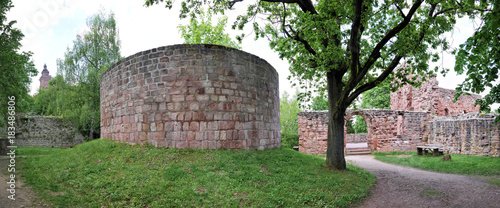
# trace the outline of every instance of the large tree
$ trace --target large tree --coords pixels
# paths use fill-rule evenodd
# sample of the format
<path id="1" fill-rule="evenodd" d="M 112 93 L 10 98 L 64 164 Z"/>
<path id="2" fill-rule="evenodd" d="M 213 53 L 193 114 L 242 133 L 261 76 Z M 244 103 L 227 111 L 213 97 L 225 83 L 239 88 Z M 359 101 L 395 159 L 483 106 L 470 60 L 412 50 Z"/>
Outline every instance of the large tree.
<path id="1" fill-rule="evenodd" d="M 87 19 L 88 31 L 78 35 L 73 42 L 73 46 L 66 51 L 63 59 L 57 59 L 58 69 L 58 75 L 64 76 L 64 81 L 70 85 L 77 86 L 73 88 L 66 87 L 65 89 L 72 90 L 76 90 L 84 101 L 81 105 L 81 114 L 73 116 L 78 116 L 82 125 L 80 130 L 88 131 L 90 139 L 93 139 L 94 133 L 100 133 L 100 78 L 102 73 L 113 64 L 121 59 L 120 50 L 120 42 L 116 25 L 116 21 L 112 12 L 107 15 L 103 10 Z"/>
<path id="2" fill-rule="evenodd" d="M 483 92 L 489 87 L 490 91 L 485 97 L 476 101 L 480 106 L 480 110 L 490 112 L 490 106 L 495 103 L 500 103 L 500 79 L 499 81 L 500 53 L 500 1 L 494 1 L 492 11 L 482 17 L 482 26 L 477 29 L 472 37 L 468 38 L 466 42 L 460 45 L 459 49 L 454 51 L 456 58 L 455 71 L 459 74 L 467 73 L 467 78 L 463 83 L 456 88 L 458 92 L 455 96 L 456 100 L 462 94 L 471 91 L 475 93 L 479 93 Z M 495 123 L 500 122 L 500 117 L 497 117 Z M 500 110 L 500 106 L 497 110 Z"/>
<path id="3" fill-rule="evenodd" d="M 431 50 L 441 46 L 447 49 L 448 43 L 439 36 L 452 29 L 458 15 L 473 15 L 477 10 L 485 11 L 490 3 L 485 1 L 478 2 L 467 0 L 450 1 L 446 0 L 416 0 L 412 1 L 394 0 L 379 1 L 373 0 L 352 0 L 348 1 L 328 0 L 255 0 L 250 2 L 245 14 L 239 15 L 235 22 L 234 28 L 242 29 L 250 21 L 257 37 L 267 37 L 270 41 L 270 45 L 281 57 L 289 60 L 291 74 L 299 79 L 300 83 L 308 84 L 313 89 L 320 85 L 319 90 L 327 90 L 329 103 L 329 117 L 326 164 L 337 170 L 346 170 L 344 154 L 344 115 L 347 108 L 360 94 L 375 87 L 387 78 L 393 79 L 400 85 L 405 83 L 418 84 L 420 80 L 406 78 L 410 72 L 424 77 L 430 73 L 428 65 L 429 60 L 437 61 L 439 52 Z M 216 13 L 231 9 L 244 0 L 216 0 L 212 1 L 186 0 L 181 3 L 180 17 L 189 17 L 194 18 L 201 7 L 206 3 Z M 413 67 L 402 68 L 393 73 L 402 59 Z M 145 0 L 147 6 L 164 1 L 160 0 Z M 166 4 L 170 9 L 174 1 L 166 0 Z M 304 95 L 311 95 L 311 90 Z"/>
<path id="4" fill-rule="evenodd" d="M 29 110 L 29 105 L 30 95 L 28 94 L 31 81 L 30 77 L 36 76 L 37 72 L 31 59 L 31 52 L 20 52 L 21 41 L 24 36 L 20 30 L 15 28 L 16 21 L 7 21 L 6 14 L 13 6 L 12 2 L 9 0 L 0 0 L 0 90 L 0 106 L 2 106 L 0 110 L 0 119 L 6 115 L 9 98 L 15 97 L 16 107 L 16 112 L 20 112 Z M 0 126 L 3 126 L 4 123 L 2 119 Z"/>

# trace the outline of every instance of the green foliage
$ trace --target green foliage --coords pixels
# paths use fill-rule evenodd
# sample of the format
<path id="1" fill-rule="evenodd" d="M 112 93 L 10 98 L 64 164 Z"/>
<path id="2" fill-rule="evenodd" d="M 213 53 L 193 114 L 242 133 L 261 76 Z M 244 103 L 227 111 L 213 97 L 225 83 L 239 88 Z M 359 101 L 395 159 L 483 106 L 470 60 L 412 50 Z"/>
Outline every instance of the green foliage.
<path id="1" fill-rule="evenodd" d="M 319 95 L 314 98 L 312 103 L 311 105 L 311 109 L 314 111 L 323 111 L 328 110 L 328 100 L 323 95 Z"/>
<path id="2" fill-rule="evenodd" d="M 362 102 L 360 106 L 360 108 L 365 109 L 390 109 L 391 101 L 390 95 L 391 93 L 391 88 L 390 83 L 387 79 L 379 85 L 370 90 L 365 92 L 362 97 Z"/>
<path id="3" fill-rule="evenodd" d="M 346 126 L 346 133 L 348 134 L 352 134 L 356 133 L 353 126 L 353 119 L 349 119 L 348 121 L 347 119 Z"/>
<path id="4" fill-rule="evenodd" d="M 451 154 L 451 161 L 443 162 L 441 161 L 441 157 L 421 156 L 417 156 L 415 151 L 407 153 L 413 156 L 409 157 L 389 157 L 386 155 L 394 155 L 396 152 L 390 153 L 375 153 L 375 159 L 385 162 L 428 170 L 449 173 L 466 175 L 487 176 L 496 176 L 500 175 L 500 158 L 496 157 L 479 156 L 463 155 Z"/>
<path id="5" fill-rule="evenodd" d="M 231 39 L 230 35 L 225 32 L 225 28 L 227 24 L 227 17 L 218 18 L 217 24 L 214 27 L 212 24 L 212 13 L 208 8 L 207 12 L 201 10 L 199 14 L 199 18 L 191 18 L 189 25 L 178 25 L 179 31 L 186 44 L 212 44 L 225 46 L 234 48 L 241 49 L 239 43 Z"/>
<path id="6" fill-rule="evenodd" d="M 356 134 L 360 134 L 367 133 L 367 126 L 366 122 L 362 116 L 357 115 L 352 117 L 356 117 L 356 120 L 353 126 L 353 128 Z"/>
<path id="7" fill-rule="evenodd" d="M 31 155 L 19 159 L 19 163 L 24 166 L 19 170 L 26 184 L 32 186 L 37 195 L 53 207 L 233 207 L 349 207 L 359 204 L 375 184 L 375 176 L 357 167 L 349 165 L 348 171 L 342 172 L 332 171 L 324 165 L 324 159 L 285 148 L 279 148 L 261 151 L 253 150 L 202 150 L 166 148 L 157 148 L 150 146 L 135 146 L 101 139 L 85 143 L 70 149 L 48 148 L 17 148 L 18 155 Z"/>
<path id="8" fill-rule="evenodd" d="M 296 77 L 304 92 L 297 97 L 302 101 L 309 101 L 317 91 L 328 93 L 330 121 L 327 148 L 327 165 L 340 170 L 345 169 L 343 134 L 344 115 L 347 108 L 362 93 L 373 88 L 386 79 L 394 80 L 396 88 L 406 83 L 418 85 L 434 72 L 428 68 L 428 61 L 436 62 L 439 58 L 438 45 L 446 50 L 449 44 L 441 35 L 452 30 L 457 18 L 466 15 L 473 15 L 489 6 L 489 1 L 476 2 L 467 0 L 451 1 L 442 0 L 430 1 L 374 1 L 352 0 L 348 1 L 328 0 L 313 1 L 309 0 L 298 1 L 282 0 L 260 0 L 248 4 L 246 13 L 239 15 L 233 25 L 233 29 L 242 29 L 250 23 L 257 38 L 266 38 L 270 40 L 270 47 L 276 51 L 280 57 L 289 60 L 291 77 Z M 226 0 L 209 1 L 195 0 L 183 0 L 181 4 L 180 18 L 188 17 L 195 18 L 200 9 L 204 6 L 211 8 L 216 14 L 232 9 L 240 1 Z M 401 60 L 405 60 L 410 67 L 405 67 L 395 70 Z M 163 0 L 145 0 L 146 6 L 150 6 Z M 424 79 L 408 78 L 409 73 L 418 75 Z M 174 1 L 166 0 L 166 7 L 171 8 Z"/>
<path id="9" fill-rule="evenodd" d="M 100 78 L 102 73 L 113 64 L 121 59 L 120 52 L 120 42 L 118 38 L 118 31 L 116 27 L 116 21 L 113 13 L 107 14 L 101 11 L 87 19 L 87 25 L 89 30 L 76 36 L 76 38 L 73 42 L 73 47 L 67 49 L 63 58 L 57 60 L 58 68 L 58 74 L 54 79 L 49 82 L 49 86 L 47 90 L 41 89 L 35 99 L 34 111 L 39 114 L 46 115 L 62 116 L 70 120 L 77 128 L 91 139 L 93 138 L 94 134 L 99 135 L 100 131 Z"/>
<path id="10" fill-rule="evenodd" d="M 490 106 L 495 103 L 500 103 L 500 82 L 496 81 L 499 77 L 500 55 L 500 29 L 500 1 L 494 1 L 490 6 L 491 12 L 487 13 L 482 16 L 483 23 L 481 27 L 477 29 L 472 37 L 468 38 L 466 42 L 460 45 L 459 49 L 454 51 L 456 55 L 455 70 L 458 74 L 466 73 L 467 77 L 463 83 L 459 85 L 456 89 L 458 93 L 455 96 L 455 101 L 462 94 L 468 92 L 479 93 L 483 92 L 490 87 L 490 92 L 484 98 L 476 100 L 476 104 L 480 105 L 480 111 L 491 112 Z M 500 122 L 500 117 L 496 117 L 495 123 Z"/>
<path id="11" fill-rule="evenodd" d="M 33 63 L 31 60 L 32 52 L 20 52 L 21 41 L 24 36 L 21 31 L 21 30 L 14 28 L 16 21 L 7 22 L 6 13 L 14 6 L 10 0 L 2 0 L 0 3 L 0 82 L 0 106 L 2 106 L 0 110 L 0 126 L 4 125 L 3 121 L 6 117 L 8 108 L 9 97 L 14 96 L 15 98 L 16 107 L 15 112 L 28 112 L 33 101 L 30 95 L 28 94 L 31 81 L 30 77 L 36 76 L 38 72 L 35 68 Z"/>
<path id="12" fill-rule="evenodd" d="M 298 113 L 302 111 L 300 110 L 296 95 L 290 97 L 290 95 L 285 91 L 282 96 L 280 100 L 280 113 L 281 135 L 281 141 L 283 147 L 291 148 L 299 145 L 298 128 Z"/>

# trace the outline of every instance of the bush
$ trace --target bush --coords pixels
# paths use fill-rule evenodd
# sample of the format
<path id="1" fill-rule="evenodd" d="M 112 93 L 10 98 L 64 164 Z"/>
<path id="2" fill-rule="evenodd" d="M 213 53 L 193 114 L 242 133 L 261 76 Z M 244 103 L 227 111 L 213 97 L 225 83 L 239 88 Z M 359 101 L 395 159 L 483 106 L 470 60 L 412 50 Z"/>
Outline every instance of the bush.
<path id="1" fill-rule="evenodd" d="M 292 148 L 299 145 L 299 135 L 297 134 L 282 134 L 281 137 L 281 146 L 287 148 Z"/>

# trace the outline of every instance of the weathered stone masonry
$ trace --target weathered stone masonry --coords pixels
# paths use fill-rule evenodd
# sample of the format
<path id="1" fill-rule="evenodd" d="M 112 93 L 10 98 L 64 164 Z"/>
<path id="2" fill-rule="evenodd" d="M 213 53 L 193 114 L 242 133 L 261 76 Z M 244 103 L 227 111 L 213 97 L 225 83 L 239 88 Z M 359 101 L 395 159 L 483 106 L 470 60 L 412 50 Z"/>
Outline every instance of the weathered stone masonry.
<path id="1" fill-rule="evenodd" d="M 60 117 L 44 116 L 27 116 L 24 114 L 18 114 L 16 117 L 16 136 L 13 145 L 23 147 L 27 146 L 34 147 L 71 147 L 83 143 L 84 138 L 72 124 Z"/>
<path id="2" fill-rule="evenodd" d="M 104 72 L 101 79 L 101 131 L 104 138 L 135 144 L 149 144 L 157 146 L 181 148 L 226 149 L 263 149 L 281 146 L 280 135 L 278 74 L 265 60 L 242 51 L 214 45 L 174 45 L 143 51 L 124 59 Z"/>
<path id="3" fill-rule="evenodd" d="M 429 122 L 429 143 L 443 144 L 445 152 L 456 154 L 491 156 L 500 157 L 500 124 L 495 126 L 494 121 L 497 114 L 490 114 L 468 113 L 470 114 L 450 115 L 451 116 L 436 117 L 433 121 Z"/>
<path id="4" fill-rule="evenodd" d="M 366 143 L 367 141 L 367 135 L 365 134 L 346 134 L 345 136 L 346 143 Z"/>
<path id="5" fill-rule="evenodd" d="M 424 133 L 426 132 L 424 123 L 427 119 L 428 114 L 424 112 L 394 111 L 395 110 L 377 110 L 361 109 L 357 111 L 347 110 L 345 119 L 346 121 L 355 115 L 359 115 L 363 117 L 367 124 L 367 129 L 366 140 L 370 149 L 384 152 L 389 151 L 395 151 L 397 148 L 395 141 L 409 141 L 408 148 L 416 149 L 416 146 L 423 144 Z M 326 154 L 327 130 L 328 121 L 327 116 L 327 111 L 320 111 L 316 112 L 299 112 L 299 151 L 310 154 Z M 348 137 L 344 134 L 346 143 Z"/>
<path id="6" fill-rule="evenodd" d="M 406 86 L 391 94 L 391 110 L 375 110 L 361 109 L 357 111 L 346 111 L 346 121 L 354 115 L 360 115 L 366 120 L 367 128 L 366 138 L 369 149 L 383 152 L 394 151 L 398 148 L 396 141 L 399 141 L 400 149 L 404 146 L 403 141 L 408 141 L 408 150 L 415 150 L 417 146 L 427 143 L 438 144 L 443 144 L 445 151 L 456 154 L 500 156 L 499 127 L 494 125 L 495 114 L 478 114 L 479 107 L 473 105 L 479 95 L 461 96 L 456 103 L 453 102 L 455 91 L 439 88 L 436 80 L 432 79 L 423 83 L 421 88 Z M 299 112 L 299 150 L 304 153 L 315 154 L 326 154 L 327 124 L 327 111 L 320 112 Z M 351 137 L 345 134 L 345 142 L 352 142 Z"/>
<path id="7" fill-rule="evenodd" d="M 455 114 L 461 114 L 466 113 L 479 112 L 479 106 L 475 106 L 475 100 L 481 97 L 477 95 L 460 96 L 456 102 L 453 102 L 456 91 L 454 90 L 439 88 L 437 78 L 432 78 L 424 83 L 418 88 L 408 85 L 402 87 L 395 92 L 391 94 L 391 110 L 417 111 L 428 112 L 433 115 L 444 116 Z"/>

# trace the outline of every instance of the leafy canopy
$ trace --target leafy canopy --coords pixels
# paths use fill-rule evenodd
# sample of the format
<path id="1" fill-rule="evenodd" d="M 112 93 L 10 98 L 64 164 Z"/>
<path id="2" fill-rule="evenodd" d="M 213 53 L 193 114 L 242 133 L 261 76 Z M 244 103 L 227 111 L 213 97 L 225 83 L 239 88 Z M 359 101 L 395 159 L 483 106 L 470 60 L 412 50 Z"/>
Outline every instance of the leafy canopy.
<path id="1" fill-rule="evenodd" d="M 30 107 L 31 97 L 28 93 L 31 81 L 30 77 L 36 76 L 38 72 L 35 68 L 31 59 L 32 53 L 30 52 L 20 52 L 21 41 L 24 36 L 20 30 L 15 27 L 16 21 L 7 21 L 6 13 L 14 6 L 10 0 L 2 0 L 0 3 L 0 80 L 0 106 L 3 106 L 0 110 L 0 118 L 6 118 L 7 109 L 9 97 L 15 96 L 16 108 L 15 112 L 23 112 L 28 111 Z"/>
<path id="2" fill-rule="evenodd" d="M 361 102 L 360 108 L 365 109 L 390 109 L 391 102 L 390 93 L 391 95 L 391 90 L 390 81 L 389 83 L 386 79 L 378 86 L 370 90 L 363 93 L 362 100 L 362 104 Z"/>
<path id="3" fill-rule="evenodd" d="M 311 105 L 311 109 L 314 111 L 321 111 L 328 110 L 328 101 L 325 97 L 324 95 L 319 95 L 315 97 L 314 97 Z"/>
<path id="4" fill-rule="evenodd" d="M 291 96 L 285 91 L 280 99 L 280 116 L 281 132 L 282 146 L 286 147 L 291 148 L 299 145 L 298 140 L 298 113 L 302 111 L 299 106 L 296 94 L 293 96 Z"/>
<path id="5" fill-rule="evenodd" d="M 499 76 L 500 58 L 500 1 L 494 1 L 491 11 L 482 17 L 483 24 L 474 34 L 472 37 L 468 38 L 466 42 L 460 45 L 459 49 L 454 51 L 456 55 L 455 70 L 458 74 L 467 74 L 466 80 L 457 87 L 456 100 L 462 94 L 468 92 L 479 93 L 483 92 L 490 87 L 490 92 L 482 99 L 476 100 L 476 104 L 480 104 L 480 111 L 491 112 L 490 106 L 494 103 L 500 103 L 500 83 L 498 80 Z M 496 117 L 496 123 L 500 122 L 500 117 Z"/>
<path id="6" fill-rule="evenodd" d="M 228 18 L 224 17 L 218 18 L 217 24 L 214 26 L 212 23 L 212 19 L 213 13 L 209 10 L 200 10 L 200 18 L 191 18 L 189 25 L 179 25 L 178 28 L 180 33 L 186 44 L 212 44 L 225 46 L 234 48 L 241 49 L 240 45 L 237 41 L 232 40 L 229 34 L 225 33 L 225 26 L 226 28 Z"/>
<path id="7" fill-rule="evenodd" d="M 40 95 L 37 96 L 37 111 L 42 114 L 62 116 L 68 118 L 78 127 L 80 131 L 88 133 L 91 140 L 95 134 L 100 134 L 100 78 L 102 73 L 113 64 L 121 59 L 120 52 L 120 41 L 118 37 L 118 30 L 116 27 L 116 21 L 113 13 L 106 14 L 103 10 L 87 19 L 88 31 L 77 35 L 72 47 L 68 47 L 63 58 L 57 60 L 58 68 L 58 76 L 56 76 L 54 81 L 49 84 L 49 88 L 45 91 L 40 91 Z M 44 100 L 51 96 L 52 100 L 46 101 Z"/>
<path id="8" fill-rule="evenodd" d="M 439 53 L 435 50 L 440 46 L 446 50 L 449 44 L 441 35 L 451 30 L 457 18 L 466 15 L 474 16 L 478 11 L 484 11 L 489 5 L 488 0 L 478 2 L 467 0 L 450 1 L 446 0 L 417 0 L 413 1 L 393 0 L 382 1 L 370 0 L 352 0 L 348 1 L 328 0 L 313 1 L 309 0 L 260 0 L 256 1 L 244 1 L 248 4 L 246 13 L 237 16 L 232 29 L 242 29 L 250 23 L 257 37 L 266 37 L 270 42 L 270 47 L 276 51 L 281 58 L 289 60 L 291 76 L 297 78 L 305 92 L 298 98 L 302 100 L 309 100 L 314 91 L 328 91 L 329 115 L 326 164 L 334 169 L 345 170 L 346 166 L 343 151 L 344 116 L 346 108 L 362 93 L 373 88 L 386 79 L 394 80 L 397 86 L 407 83 L 417 85 L 434 72 L 429 70 L 428 61 L 438 61 Z M 180 17 L 196 18 L 197 14 L 202 6 L 206 5 L 216 13 L 222 13 L 235 7 L 244 0 L 186 0 L 181 2 Z M 401 60 L 405 60 L 412 67 L 395 70 Z M 424 78 L 420 80 L 407 78 L 410 73 L 419 75 Z M 144 0 L 148 7 L 163 0 Z M 166 7 L 171 8 L 174 1 L 166 0 Z"/>

